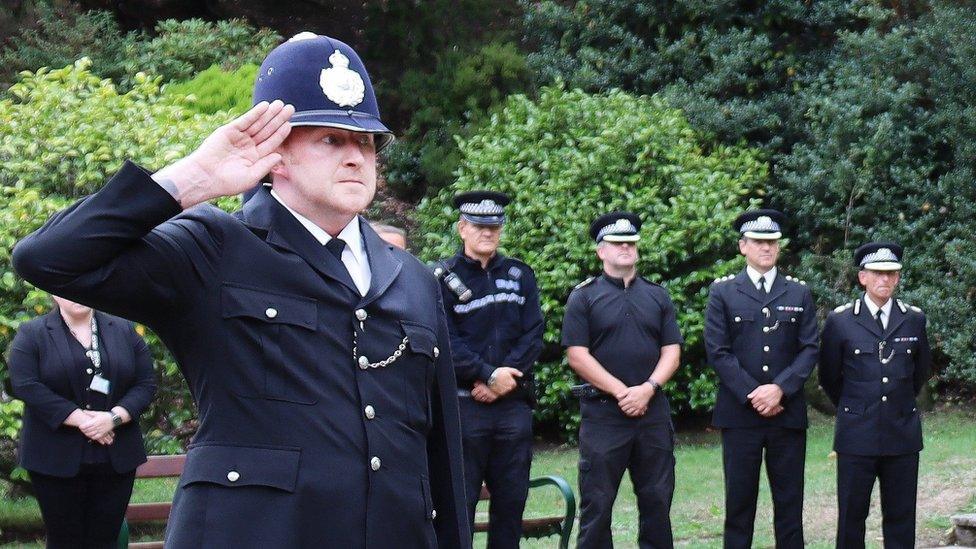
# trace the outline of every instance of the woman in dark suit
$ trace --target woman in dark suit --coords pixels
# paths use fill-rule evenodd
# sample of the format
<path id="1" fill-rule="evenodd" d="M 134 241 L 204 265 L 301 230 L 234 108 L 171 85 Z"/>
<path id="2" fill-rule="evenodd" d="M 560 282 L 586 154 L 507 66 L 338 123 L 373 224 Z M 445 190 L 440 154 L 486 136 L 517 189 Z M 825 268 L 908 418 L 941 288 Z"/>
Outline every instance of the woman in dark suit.
<path id="1" fill-rule="evenodd" d="M 23 324 L 11 345 L 9 367 L 14 395 L 25 403 L 19 455 L 20 465 L 29 471 L 47 531 L 47 548 L 114 548 L 132 490 L 136 467 L 147 460 L 137 419 L 155 396 L 156 386 L 149 349 L 131 323 L 59 297 L 54 297 L 57 307 L 48 314 Z"/>

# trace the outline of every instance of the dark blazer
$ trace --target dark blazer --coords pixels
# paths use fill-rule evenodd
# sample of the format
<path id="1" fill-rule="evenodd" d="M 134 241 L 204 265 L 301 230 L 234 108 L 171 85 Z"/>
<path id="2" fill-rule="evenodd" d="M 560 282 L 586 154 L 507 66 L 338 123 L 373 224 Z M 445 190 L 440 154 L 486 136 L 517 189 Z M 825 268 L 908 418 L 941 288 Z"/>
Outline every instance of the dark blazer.
<path id="1" fill-rule="evenodd" d="M 778 272 L 768 294 L 757 290 L 744 269 L 737 275 L 716 280 L 711 286 L 705 319 L 704 337 L 709 362 L 718 374 L 720 382 L 712 423 L 718 427 L 750 427 L 768 425 L 791 428 L 806 428 L 808 424 L 806 404 L 803 389 L 804 383 L 817 363 L 818 331 L 815 308 L 811 293 L 804 283 Z M 757 386 L 771 383 L 778 385 L 784 391 L 783 412 L 766 419 L 753 409 L 747 397 Z"/>
<path id="2" fill-rule="evenodd" d="M 883 333 L 861 299 L 837 308 L 827 317 L 822 334 L 819 367 L 820 384 L 837 408 L 834 448 L 837 452 L 868 456 L 901 455 L 920 451 L 923 445 L 920 413 L 915 398 L 931 374 L 931 353 L 926 331 L 926 318 L 919 308 L 906 305 L 899 300 L 892 306 L 887 329 Z"/>
<path id="3" fill-rule="evenodd" d="M 10 348 L 9 367 L 14 396 L 25 402 L 22 430 L 20 434 L 19 464 L 26 469 L 53 476 L 72 477 L 78 473 L 88 439 L 77 428 L 63 425 L 64 420 L 85 401 L 85 372 L 72 362 L 69 344 L 58 310 L 54 309 L 49 313 L 21 325 Z M 155 396 L 156 384 L 150 351 L 130 322 L 101 312 L 95 312 L 102 346 L 100 350 L 104 373 L 111 383 L 109 406 L 123 406 L 134 420 L 115 428 L 115 441 L 106 448 L 113 468 L 120 473 L 131 471 L 146 460 L 142 434 L 137 420 Z"/>
<path id="4" fill-rule="evenodd" d="M 367 296 L 360 296 L 342 263 L 317 242 L 303 226 L 263 188 L 234 216 L 205 204 L 184 211 L 143 169 L 128 163 L 101 191 L 60 213 L 15 248 L 13 262 L 20 275 L 59 295 L 148 324 L 163 340 L 177 360 L 199 409 L 199 428 L 190 446 L 168 526 L 167 547 L 466 547 L 471 545 L 465 508 L 456 387 L 449 350 L 449 336 L 438 284 L 430 270 L 413 256 L 382 241 L 363 219 L 359 220 L 373 275 Z"/>

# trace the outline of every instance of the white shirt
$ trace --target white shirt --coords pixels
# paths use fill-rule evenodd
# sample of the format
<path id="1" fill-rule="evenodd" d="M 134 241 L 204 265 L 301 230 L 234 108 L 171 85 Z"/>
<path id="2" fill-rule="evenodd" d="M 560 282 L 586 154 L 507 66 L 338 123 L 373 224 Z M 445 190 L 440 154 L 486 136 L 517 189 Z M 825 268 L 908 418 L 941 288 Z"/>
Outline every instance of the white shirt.
<path id="1" fill-rule="evenodd" d="M 765 290 L 767 293 L 771 290 L 777 271 L 775 266 L 764 274 L 761 274 L 756 270 L 750 266 L 746 266 L 746 271 L 755 288 L 762 290 L 760 286 L 760 278 L 765 278 Z"/>
<path id="2" fill-rule="evenodd" d="M 360 229 L 358 216 L 355 216 L 342 230 L 337 237 L 347 243 L 342 253 L 342 261 L 354 283 L 362 296 L 366 295 L 370 287 L 371 271 L 365 246 Z M 269 193 L 296 218 L 311 234 L 324 247 L 333 237 L 320 227 L 285 204 L 272 189 Z"/>
<path id="3" fill-rule="evenodd" d="M 882 311 L 881 321 L 885 329 L 887 329 L 892 308 L 892 299 L 889 299 L 885 304 L 880 307 L 878 307 L 872 299 L 865 294 L 863 299 L 872 317 L 876 317 L 879 309 Z"/>

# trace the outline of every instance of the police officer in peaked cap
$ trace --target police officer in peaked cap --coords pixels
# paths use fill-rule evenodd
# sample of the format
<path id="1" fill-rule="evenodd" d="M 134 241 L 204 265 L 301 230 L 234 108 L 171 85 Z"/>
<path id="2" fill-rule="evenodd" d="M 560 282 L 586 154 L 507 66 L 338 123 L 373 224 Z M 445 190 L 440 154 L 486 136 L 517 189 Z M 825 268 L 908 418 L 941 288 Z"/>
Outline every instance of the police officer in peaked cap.
<path id="1" fill-rule="evenodd" d="M 441 288 L 447 312 L 454 369 L 457 380 L 464 451 L 464 467 L 469 518 L 472 524 L 483 481 L 490 492 L 488 542 L 489 548 L 517 548 L 521 537 L 522 517 L 528 492 L 532 438 L 532 409 L 534 401 L 532 368 L 542 349 L 544 325 L 535 273 L 525 262 L 498 253 L 499 242 L 505 219 L 504 207 L 511 201 L 505 194 L 491 191 L 475 191 L 456 194 L 453 203 L 460 213 L 457 228 L 463 245 L 455 255 L 435 263 L 435 272 L 443 282 Z"/>
<path id="2" fill-rule="evenodd" d="M 804 282 L 777 271 L 779 241 L 786 221 L 783 213 L 769 209 L 746 211 L 732 225 L 739 236 L 739 253 L 745 257 L 746 267 L 737 274 L 719 278 L 711 285 L 705 317 L 704 339 L 709 362 L 718 375 L 720 382 L 712 422 L 722 432 L 726 511 L 723 545 L 727 548 L 750 548 L 752 544 L 761 465 L 765 459 L 774 509 L 774 528 L 777 548 L 803 548 L 802 511 L 807 419 L 807 408 L 803 390 L 804 383 L 816 364 L 818 347 L 816 311 L 811 293 Z"/>
<path id="3" fill-rule="evenodd" d="M 827 318 L 822 332 L 819 375 L 821 385 L 837 408 L 834 448 L 837 453 L 837 489 L 839 513 L 836 543 L 838 548 L 863 548 L 865 544 L 865 521 L 869 513 L 871 494 L 875 481 L 879 481 L 884 544 L 885 548 L 912 548 L 915 544 L 916 500 L 920 450 L 923 446 L 921 420 L 916 397 L 931 374 L 931 354 L 926 329 L 926 317 L 920 309 L 895 298 L 902 268 L 903 250 L 899 244 L 888 242 L 871 242 L 858 247 L 854 254 L 860 285 L 864 287 L 864 294 L 852 302 L 837 307 Z"/>
<path id="4" fill-rule="evenodd" d="M 637 274 L 640 218 L 629 212 L 611 212 L 596 218 L 589 229 L 604 270 L 600 276 L 583 281 L 569 295 L 561 334 L 570 367 L 591 386 L 588 395 L 581 399 L 579 486 L 581 496 L 579 545 L 580 549 L 613 547 L 611 524 L 613 506 L 624 471 L 629 469 L 637 500 L 639 516 L 638 546 L 643 548 L 668 548 L 673 546 L 670 510 L 674 489 L 674 441 L 669 402 L 662 388 L 678 370 L 682 339 L 676 320 L 675 309 L 666 289 Z"/>
<path id="5" fill-rule="evenodd" d="M 191 154 L 155 172 L 128 161 L 99 192 L 59 213 L 16 247 L 12 263 L 23 277 L 47 291 L 150 326 L 175 356 L 198 406 L 199 423 L 176 494 L 167 534 L 166 547 L 311 547 L 376 548 L 399 547 L 469 547 L 471 542 L 465 505 L 456 388 L 447 326 L 437 281 L 416 258 L 382 241 L 358 214 L 370 204 L 376 187 L 376 154 L 393 139 L 382 122 L 369 76 L 356 51 L 337 39 L 305 32 L 274 49 L 263 62 L 254 87 L 254 108 L 216 130 Z M 204 202 L 248 190 L 269 173 L 273 185 L 257 189 L 242 210 L 230 216 Z"/>

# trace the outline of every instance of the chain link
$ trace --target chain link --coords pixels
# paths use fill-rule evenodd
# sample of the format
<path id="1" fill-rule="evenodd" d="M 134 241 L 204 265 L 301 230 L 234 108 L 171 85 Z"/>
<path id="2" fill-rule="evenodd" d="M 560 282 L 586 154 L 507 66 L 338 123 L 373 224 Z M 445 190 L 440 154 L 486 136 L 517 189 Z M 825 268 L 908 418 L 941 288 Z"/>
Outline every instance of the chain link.
<path id="1" fill-rule="evenodd" d="M 354 363 L 358 365 L 361 369 L 372 368 L 381 368 L 386 367 L 394 363 L 403 353 L 406 348 L 408 341 L 408 337 L 404 336 L 398 347 L 392 355 L 381 361 L 377 362 L 369 363 L 365 365 L 359 365 L 358 344 L 358 332 L 354 330 L 354 337 L 352 353 Z"/>

